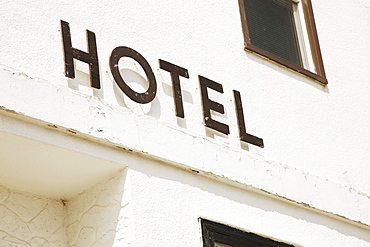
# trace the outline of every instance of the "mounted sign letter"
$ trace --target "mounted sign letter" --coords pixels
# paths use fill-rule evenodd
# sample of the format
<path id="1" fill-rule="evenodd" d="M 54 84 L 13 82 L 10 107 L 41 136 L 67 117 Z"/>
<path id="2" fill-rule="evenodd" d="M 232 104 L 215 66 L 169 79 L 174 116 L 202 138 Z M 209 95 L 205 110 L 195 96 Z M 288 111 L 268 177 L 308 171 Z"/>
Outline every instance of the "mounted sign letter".
<path id="1" fill-rule="evenodd" d="M 223 93 L 223 89 L 222 85 L 218 83 L 204 77 L 200 76 L 199 75 L 199 79 L 202 99 L 204 121 L 206 126 L 227 135 L 230 133 L 228 125 L 219 122 L 211 118 L 211 114 L 210 110 L 211 110 L 224 114 L 224 106 L 221 104 L 217 102 L 213 101 L 208 98 L 208 93 L 207 88 L 210 88 L 220 93 Z"/>
<path id="2" fill-rule="evenodd" d="M 145 104 L 151 102 L 155 98 L 157 90 L 157 86 L 155 77 L 153 72 L 149 64 L 141 54 L 134 50 L 128 47 L 121 46 L 117 47 L 112 51 L 109 62 L 110 68 L 113 76 L 120 89 L 132 100 L 136 102 L 141 104 Z M 118 66 L 119 59 L 123 57 L 128 57 L 133 59 L 139 63 L 143 69 L 147 77 L 149 82 L 149 86 L 146 92 L 142 93 L 138 93 L 130 88 L 123 79 L 120 73 Z"/>
<path id="3" fill-rule="evenodd" d="M 184 118 L 184 113 L 182 97 L 180 81 L 179 76 L 186 77 L 184 78 L 189 78 L 188 70 L 186 69 L 173 64 L 159 59 L 159 64 L 161 69 L 168 71 L 171 75 L 172 84 L 172 88 L 175 106 L 176 116 L 179 117 Z"/>
<path id="4" fill-rule="evenodd" d="M 69 23 L 61 20 L 61 24 L 63 44 L 64 53 L 65 69 L 65 76 L 74 79 L 75 77 L 75 70 L 73 60 L 74 58 L 81 61 L 89 64 L 90 76 L 90 80 L 91 86 L 97 89 L 100 89 L 100 80 L 98 60 L 96 41 L 95 34 L 89 30 L 85 30 L 87 31 L 88 53 L 85 52 L 72 47 L 71 36 L 70 32 Z"/>
<path id="5" fill-rule="evenodd" d="M 238 123 L 240 140 L 249 143 L 263 148 L 264 146 L 263 139 L 257 137 L 246 133 L 245 123 L 244 119 L 244 115 L 242 105 L 240 94 L 240 92 L 233 90 L 234 95 L 235 105 Z"/>

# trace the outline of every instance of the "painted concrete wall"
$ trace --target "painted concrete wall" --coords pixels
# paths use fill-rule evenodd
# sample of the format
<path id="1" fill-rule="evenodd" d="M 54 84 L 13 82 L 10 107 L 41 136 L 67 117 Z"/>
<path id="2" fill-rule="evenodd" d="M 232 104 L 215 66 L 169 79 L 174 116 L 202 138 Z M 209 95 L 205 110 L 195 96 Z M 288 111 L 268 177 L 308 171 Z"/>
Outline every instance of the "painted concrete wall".
<path id="1" fill-rule="evenodd" d="M 1 217 L 0 240 L 1 246 L 131 246 L 201 246 L 201 236 L 199 218 L 209 219 L 236 227 L 246 231 L 250 231 L 300 246 L 369 246 L 370 241 L 368 231 L 338 219 L 334 219 L 286 202 L 240 188 L 220 183 L 216 180 L 212 179 L 158 162 L 147 160 L 147 162 L 137 162 L 131 165 L 132 169 L 119 172 L 112 177 L 105 179 L 79 195 L 64 202 L 65 207 L 61 201 L 14 191 L 1 186 Z"/>
<path id="2" fill-rule="evenodd" d="M 329 86 L 324 88 L 312 81 L 290 72 L 244 51 L 237 2 L 213 1 L 179 3 L 175 1 L 147 2 L 130 1 L 123 3 L 110 2 L 86 4 L 80 1 L 68 2 L 58 1 L 38 4 L 34 2 L 22 1 L 4 3 L 2 17 L 1 52 L 1 64 L 33 78 L 39 78 L 57 86 L 72 90 L 82 97 L 93 94 L 93 89 L 79 85 L 88 82 L 83 80 L 72 81 L 63 76 L 63 57 L 60 31 L 60 18 L 71 23 L 73 45 L 82 50 L 86 48 L 85 28 L 96 32 L 103 87 L 96 95 L 109 105 L 119 105 L 121 97 L 109 73 L 108 58 L 113 48 L 123 45 L 136 49 L 147 59 L 155 71 L 159 86 L 157 99 L 148 115 L 156 117 L 158 121 L 203 138 L 205 134 L 202 119 L 197 74 L 203 75 L 223 84 L 226 94 L 214 98 L 226 105 L 227 117 L 220 118 L 231 126 L 231 136 L 219 138 L 220 146 L 229 145 L 238 149 L 237 132 L 231 89 L 237 89 L 242 93 L 248 131 L 263 138 L 266 144 L 264 149 L 249 147 L 251 153 L 346 185 L 368 194 L 369 186 L 367 167 L 370 158 L 367 151 L 369 116 L 366 111 L 368 103 L 368 63 L 369 51 L 367 47 L 368 36 L 363 34 L 369 19 L 367 1 L 335 3 L 337 7 L 333 9 L 331 1 L 313 1 L 316 20 Z M 45 98 L 41 103 L 34 99 L 22 97 L 29 105 L 15 106 L 16 102 L 3 102 L 11 108 L 27 108 L 19 110 L 38 118 L 76 128 L 88 133 L 98 135 L 97 128 L 103 128 L 106 137 L 121 138 L 114 133 L 116 122 L 102 122 L 100 126 L 86 117 L 97 111 L 97 99 L 81 104 L 86 105 L 83 110 L 77 111 L 79 118 L 66 117 L 61 119 L 62 110 L 71 111 L 70 97 L 60 95 L 61 103 L 53 95 L 50 99 Z M 174 113 L 168 73 L 159 69 L 158 62 L 159 57 L 189 69 L 190 80 L 182 80 L 185 100 L 186 128 L 182 125 L 178 126 Z M 81 119 L 89 119 L 89 130 L 82 130 Z M 43 105 L 44 101 L 53 102 L 54 114 Z M 346 38 L 345 45 L 341 40 L 344 30 L 351 30 L 351 35 Z M 77 62 L 78 70 L 87 73 L 87 67 Z M 145 106 L 135 111 L 136 115 L 146 113 Z M 76 9 L 84 12 L 83 18 L 77 14 Z M 357 25 L 350 24 L 355 15 Z M 355 45 L 357 49 L 351 49 L 348 44 Z M 44 95 L 36 92 L 29 95 Z M 13 94 L 20 93 L 18 87 Z M 94 117 L 104 119 L 101 114 Z M 133 104 L 126 99 L 125 104 Z M 100 22 L 95 21 L 98 15 Z"/>
<path id="3" fill-rule="evenodd" d="M 140 246 L 177 246 L 174 239 L 181 239 L 186 247 L 200 244 L 199 225 L 194 219 L 207 218 L 304 246 L 356 246 L 369 246 L 370 204 L 370 151 L 370 115 L 368 111 L 370 89 L 369 78 L 369 37 L 366 33 L 370 20 L 368 0 L 346 1 L 322 1 L 312 0 L 325 68 L 329 83 L 326 87 L 245 51 L 237 1 L 112 1 L 96 2 L 60 1 L 4 1 L 0 15 L 0 83 L 1 130 L 110 162 L 115 165 L 108 173 L 128 167 L 129 181 L 122 180 L 130 189 L 132 205 L 128 220 L 118 218 L 117 225 L 122 224 L 122 238 L 107 237 L 109 243 L 118 244 L 120 240 Z M 140 52 L 149 62 L 157 79 L 158 88 L 156 100 L 147 105 L 138 105 L 126 97 L 115 84 L 108 65 L 110 53 L 116 46 L 128 46 Z M 70 23 L 73 47 L 86 51 L 86 28 L 96 33 L 102 88 L 97 90 L 89 87 L 88 66 L 76 61 L 77 78 L 73 80 L 65 77 L 60 26 L 60 19 Z M 112 230 L 83 217 L 84 213 L 101 216 L 93 210 L 106 206 L 98 196 L 91 198 L 87 195 L 69 201 L 74 221 L 69 219 L 68 228 L 76 227 L 82 231 L 70 231 L 71 245 L 80 246 L 79 241 L 102 244 L 104 233 L 110 236 Z M 225 105 L 226 115 L 215 114 L 214 118 L 230 126 L 230 136 L 219 135 L 206 129 L 203 124 L 198 74 L 223 84 L 224 94 L 210 92 L 210 98 Z M 189 69 L 190 79 L 181 78 L 186 119 L 175 118 L 169 73 L 159 69 L 158 58 Z M 247 132 L 264 139 L 265 149 L 241 144 L 238 139 L 238 130 L 232 93 L 233 89 L 240 91 L 242 96 Z M 129 61 L 122 61 L 123 74 L 135 90 L 145 90 L 145 76 L 138 65 Z M 117 212 L 126 208 L 118 199 L 112 204 Z M 10 168 L 2 164 L 0 177 L 5 177 Z M 150 164 L 161 167 L 162 174 L 152 170 Z M 118 197 L 125 188 L 117 184 Z M 99 189 L 91 189 L 91 195 L 99 195 Z M 175 228 L 180 218 L 184 227 Z M 30 123 L 14 123 L 13 118 Z M 102 145 L 86 144 L 82 139 Z M 11 181 L 11 177 L 0 181 Z M 8 155 L 2 151 L 1 157 Z"/>
<path id="4" fill-rule="evenodd" d="M 151 162 L 147 164 L 135 166 L 133 170 L 127 171 L 131 189 L 135 231 L 135 246 L 201 246 L 200 224 L 195 219 L 200 217 L 233 226 L 239 229 L 256 233 L 299 246 L 313 247 L 318 246 L 370 246 L 370 237 L 368 229 L 364 229 L 341 220 L 329 217 L 290 203 L 246 190 L 242 187 L 235 187 L 220 183 L 216 180 L 202 177 L 195 173 L 187 172 L 155 162 Z"/>

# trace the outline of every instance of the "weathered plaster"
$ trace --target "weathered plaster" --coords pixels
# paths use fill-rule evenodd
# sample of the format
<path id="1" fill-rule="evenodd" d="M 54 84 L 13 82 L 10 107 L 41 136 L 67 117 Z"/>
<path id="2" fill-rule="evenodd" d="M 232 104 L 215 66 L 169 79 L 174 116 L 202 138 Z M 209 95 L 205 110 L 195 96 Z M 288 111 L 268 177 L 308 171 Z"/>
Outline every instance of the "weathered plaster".
<path id="1" fill-rule="evenodd" d="M 0 185 L 0 245 L 6 247 L 16 246 L 23 247 L 45 246 L 62 247 L 67 246 L 67 238 L 65 232 L 65 226 L 64 222 L 65 218 L 65 213 L 62 201 L 60 200 L 50 199 L 24 192 L 14 191 L 5 187 Z"/>

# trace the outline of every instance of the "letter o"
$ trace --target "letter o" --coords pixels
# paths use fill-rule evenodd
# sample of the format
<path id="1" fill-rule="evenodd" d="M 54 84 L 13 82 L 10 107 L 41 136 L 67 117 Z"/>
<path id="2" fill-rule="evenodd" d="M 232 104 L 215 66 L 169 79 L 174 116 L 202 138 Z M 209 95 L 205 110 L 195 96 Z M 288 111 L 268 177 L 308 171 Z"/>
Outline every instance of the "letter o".
<path id="1" fill-rule="evenodd" d="M 110 69 L 115 81 L 118 85 L 121 90 L 132 100 L 136 102 L 141 104 L 145 104 L 151 102 L 155 98 L 157 89 L 157 85 L 155 77 L 153 72 L 149 64 L 141 54 L 134 50 L 128 47 L 121 46 L 116 48 L 112 51 L 109 62 Z M 145 73 L 149 82 L 149 86 L 146 92 L 142 93 L 138 93 L 130 88 L 123 79 L 119 71 L 118 64 L 119 60 L 123 57 L 128 57 L 133 59 L 139 63 L 144 70 Z"/>

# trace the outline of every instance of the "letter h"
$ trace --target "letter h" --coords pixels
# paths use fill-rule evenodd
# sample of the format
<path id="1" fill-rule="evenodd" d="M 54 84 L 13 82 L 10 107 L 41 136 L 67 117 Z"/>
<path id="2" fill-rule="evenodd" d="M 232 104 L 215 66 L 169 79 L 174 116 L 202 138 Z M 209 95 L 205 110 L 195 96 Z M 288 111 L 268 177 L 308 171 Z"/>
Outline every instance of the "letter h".
<path id="1" fill-rule="evenodd" d="M 95 88 L 100 89 L 100 80 L 98 59 L 96 41 L 95 34 L 89 30 L 85 30 L 87 31 L 88 53 L 85 52 L 72 47 L 71 36 L 70 32 L 69 23 L 61 20 L 61 24 L 63 44 L 64 52 L 65 72 L 65 76 L 72 79 L 75 78 L 75 73 L 73 59 L 76 59 L 89 64 L 90 76 L 90 80 L 91 86 Z"/>

